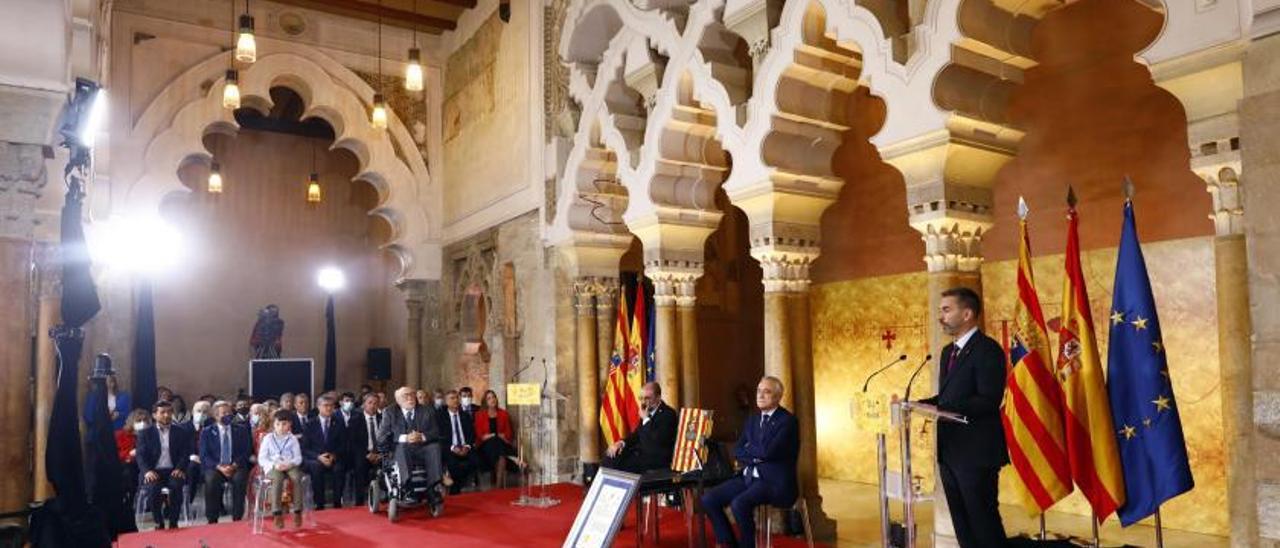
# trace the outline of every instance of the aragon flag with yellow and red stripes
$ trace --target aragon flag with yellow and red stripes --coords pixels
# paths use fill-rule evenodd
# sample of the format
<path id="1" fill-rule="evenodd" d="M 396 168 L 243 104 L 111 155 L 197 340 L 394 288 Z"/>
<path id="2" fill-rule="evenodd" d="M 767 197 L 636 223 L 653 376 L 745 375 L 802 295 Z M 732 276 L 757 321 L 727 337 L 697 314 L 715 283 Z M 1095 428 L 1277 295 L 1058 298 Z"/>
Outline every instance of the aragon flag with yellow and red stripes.
<path id="1" fill-rule="evenodd" d="M 1011 463 L 1022 483 L 1021 502 L 1033 514 L 1042 513 L 1073 491 L 1064 422 L 1064 402 L 1062 389 L 1053 373 L 1049 341 L 1046 324 L 1034 282 L 1026 217 L 1027 211 L 1026 202 L 1019 198 L 1020 233 L 1017 284 L 1018 299 L 1009 351 L 1011 367 L 1008 373 L 1001 416 Z"/>
<path id="2" fill-rule="evenodd" d="M 631 425 L 628 419 L 630 415 L 638 415 L 638 405 L 631 393 L 626 376 L 628 356 L 626 350 L 628 337 L 627 326 L 627 301 L 623 292 L 619 290 L 619 301 L 617 307 L 614 341 L 599 417 L 604 439 L 607 446 L 625 438 L 631 432 Z"/>
<path id="3" fill-rule="evenodd" d="M 1123 474 L 1116 442 L 1107 388 L 1100 361 L 1080 257 L 1075 192 L 1070 191 L 1068 197 L 1068 238 L 1065 256 L 1065 270 L 1061 325 L 1059 329 L 1057 372 L 1062 383 L 1066 412 L 1065 421 L 1068 456 L 1074 481 L 1090 504 L 1097 520 L 1102 522 L 1125 501 Z"/>

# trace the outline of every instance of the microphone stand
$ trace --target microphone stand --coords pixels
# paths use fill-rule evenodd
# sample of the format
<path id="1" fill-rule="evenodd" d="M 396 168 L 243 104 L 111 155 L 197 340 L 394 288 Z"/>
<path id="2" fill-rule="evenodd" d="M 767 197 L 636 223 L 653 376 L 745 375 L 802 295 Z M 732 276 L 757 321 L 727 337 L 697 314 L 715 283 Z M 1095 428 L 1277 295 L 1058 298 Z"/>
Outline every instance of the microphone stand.
<path id="1" fill-rule="evenodd" d="M 932 354 L 928 354 L 916 369 L 910 377 L 905 392 L 904 401 L 910 401 L 911 388 L 914 381 L 923 368 L 932 358 Z"/>
<path id="2" fill-rule="evenodd" d="M 901 463 L 902 473 L 901 484 L 904 512 L 905 541 L 908 548 L 914 548 L 916 538 L 914 508 L 914 489 L 912 483 L 910 435 L 910 422 L 911 412 L 909 408 L 899 404 L 899 424 L 901 428 Z M 932 354 L 928 354 L 912 374 L 906 388 L 903 403 L 909 403 L 912 384 L 924 367 L 932 358 Z"/>
<path id="3" fill-rule="evenodd" d="M 867 392 L 870 381 L 876 376 L 897 364 L 908 359 L 907 354 L 903 354 L 894 360 L 870 374 L 865 380 L 862 389 L 863 393 Z"/>

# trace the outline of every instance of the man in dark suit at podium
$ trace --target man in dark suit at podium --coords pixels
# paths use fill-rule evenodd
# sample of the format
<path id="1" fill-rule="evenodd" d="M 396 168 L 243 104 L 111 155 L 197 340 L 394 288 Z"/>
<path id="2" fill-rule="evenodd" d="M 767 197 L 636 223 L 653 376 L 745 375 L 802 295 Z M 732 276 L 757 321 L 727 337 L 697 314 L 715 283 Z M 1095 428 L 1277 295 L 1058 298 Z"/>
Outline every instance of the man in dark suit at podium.
<path id="1" fill-rule="evenodd" d="M 649 382 L 642 387 L 641 425 L 623 440 L 613 443 L 606 451 L 606 456 L 602 463 L 603 467 L 621 470 L 639 474 L 650 470 L 670 468 L 677 436 L 677 413 L 661 399 L 661 386 L 655 382 Z"/>
<path id="2" fill-rule="evenodd" d="M 937 426 L 937 457 L 941 479 L 957 539 L 962 548 L 999 548 L 1007 542 L 998 507 L 998 476 L 1000 468 L 1009 462 L 999 411 L 1005 388 L 1006 362 L 1001 345 L 978 329 L 983 308 L 980 298 L 971 288 L 959 287 L 943 291 L 938 313 L 944 332 L 956 339 L 941 352 L 939 394 L 920 401 L 944 411 L 960 414 L 968 418 L 968 424 L 939 420 Z"/>
<path id="3" fill-rule="evenodd" d="M 755 539 L 754 511 L 759 506 L 791 507 L 798 495 L 796 469 L 800 445 L 798 422 L 794 415 L 780 405 L 784 388 L 780 380 L 768 375 L 757 384 L 756 401 L 759 413 L 748 416 L 741 436 L 735 448 L 735 458 L 742 469 L 741 473 L 710 491 L 702 497 L 702 503 L 712 524 L 718 544 L 753 548 Z M 739 530 L 736 539 L 724 510 L 730 507 Z"/>

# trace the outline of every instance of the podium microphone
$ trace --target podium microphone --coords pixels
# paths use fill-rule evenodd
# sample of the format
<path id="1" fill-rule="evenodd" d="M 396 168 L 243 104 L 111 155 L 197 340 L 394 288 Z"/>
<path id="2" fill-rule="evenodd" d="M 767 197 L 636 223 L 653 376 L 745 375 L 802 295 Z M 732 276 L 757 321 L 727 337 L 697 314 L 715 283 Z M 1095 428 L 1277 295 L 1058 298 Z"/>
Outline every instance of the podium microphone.
<path id="1" fill-rule="evenodd" d="M 863 393 L 867 392 L 870 380 L 871 380 L 876 376 L 893 366 L 908 359 L 907 354 L 902 354 L 896 359 L 870 374 L 866 379 L 862 388 Z"/>
<path id="2" fill-rule="evenodd" d="M 911 388 L 914 381 L 926 363 L 927 364 L 932 358 L 932 354 L 928 354 L 912 374 L 905 390 L 904 401 L 910 401 Z"/>

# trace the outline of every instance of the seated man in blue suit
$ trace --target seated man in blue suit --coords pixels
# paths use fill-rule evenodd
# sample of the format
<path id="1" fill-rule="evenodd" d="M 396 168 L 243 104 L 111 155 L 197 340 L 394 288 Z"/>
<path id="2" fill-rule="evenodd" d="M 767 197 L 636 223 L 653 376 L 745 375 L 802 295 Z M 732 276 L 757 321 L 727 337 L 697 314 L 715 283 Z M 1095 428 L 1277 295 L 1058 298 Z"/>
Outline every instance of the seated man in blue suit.
<path id="1" fill-rule="evenodd" d="M 249 459 L 253 449 L 252 435 L 246 425 L 233 422 L 231 404 L 225 401 L 217 401 L 213 406 L 214 426 L 206 427 L 201 430 L 200 451 L 200 460 L 205 480 L 205 504 L 207 521 L 211 524 L 216 523 L 225 510 L 223 506 L 223 495 L 226 485 L 230 482 L 232 493 L 232 505 L 231 514 L 233 521 L 240 521 L 244 514 L 248 476 L 251 467 Z"/>
<path id="2" fill-rule="evenodd" d="M 331 501 L 333 508 L 341 508 L 343 470 L 347 465 L 341 456 L 346 452 L 347 444 L 345 430 L 342 419 L 335 414 L 335 400 L 329 396 L 323 396 L 317 399 L 318 416 L 306 421 L 302 442 L 303 464 L 304 470 L 310 475 L 316 509 L 321 511 L 329 505 L 325 501 Z M 326 495 L 327 487 L 331 487 L 334 492 L 331 498 Z"/>
<path id="3" fill-rule="evenodd" d="M 711 490 L 703 496 L 702 503 L 712 523 L 717 543 L 730 546 L 753 547 L 755 539 L 754 510 L 761 505 L 791 507 L 798 495 L 796 470 L 800 444 L 798 422 L 794 415 L 780 406 L 784 388 L 780 380 L 768 375 L 757 384 L 756 399 L 760 413 L 748 416 L 735 450 L 735 457 L 742 470 L 740 474 Z M 725 513 L 725 507 L 730 507 L 739 530 L 736 537 Z"/>
<path id="4" fill-rule="evenodd" d="M 166 401 L 158 401 L 153 408 L 154 425 L 137 433 L 136 460 L 141 475 L 140 482 L 143 486 L 158 529 L 165 529 L 166 520 L 169 528 L 177 528 L 181 505 L 183 488 L 186 478 L 184 471 L 192 453 L 193 443 L 190 430 L 173 424 L 172 405 Z M 167 509 L 161 496 L 161 488 L 168 488 Z"/>

